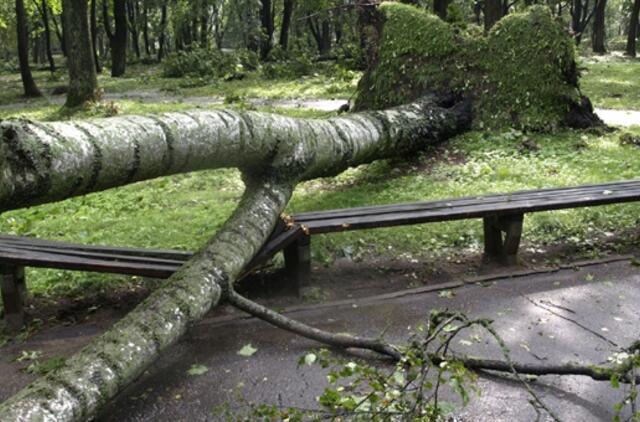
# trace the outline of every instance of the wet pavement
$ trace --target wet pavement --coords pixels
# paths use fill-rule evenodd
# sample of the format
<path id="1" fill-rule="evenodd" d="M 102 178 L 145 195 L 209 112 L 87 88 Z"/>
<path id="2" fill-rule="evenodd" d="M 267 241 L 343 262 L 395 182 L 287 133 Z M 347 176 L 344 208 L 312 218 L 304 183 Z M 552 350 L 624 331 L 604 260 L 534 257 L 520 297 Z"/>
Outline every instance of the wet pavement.
<path id="1" fill-rule="evenodd" d="M 400 344 L 431 309 L 459 310 L 472 317 L 490 318 L 511 349 L 513 360 L 537 364 L 565 362 L 604 362 L 608 356 L 640 337 L 637 308 L 640 298 L 640 269 L 632 264 L 631 259 L 622 257 L 618 262 L 574 264 L 555 271 L 509 277 L 486 275 L 467 280 L 398 291 L 376 296 L 292 307 L 285 311 L 289 316 L 327 330 L 376 336 L 384 331 L 387 340 Z M 192 328 L 178 344 L 172 347 L 138 380 L 120 395 L 98 418 L 102 421 L 196 421 L 223 420 L 217 409 L 220 405 L 243 406 L 241 400 L 307 408 L 316 406 L 315 399 L 326 386 L 326 372 L 315 366 L 298 367 L 298 358 L 319 345 L 239 313 L 218 309 Z M 577 376 L 543 376 L 530 384 L 545 403 L 565 421 L 593 421 L 612 420 L 614 404 L 621 400 L 623 391 L 612 389 L 608 383 Z M 536 419 L 536 412 L 528 402 L 529 397 L 521 385 L 508 377 L 484 373 L 479 376 L 478 384 L 482 394 L 456 413 L 461 421 L 527 421 Z M 109 324 L 105 322 L 86 326 L 60 327 L 34 336 L 24 348 L 51 350 L 63 355 L 79 348 Z M 21 345 L 9 345 L 2 349 L 0 400 L 8 397 L 28 381 L 7 359 L 17 354 Z M 499 350 L 486 334 L 476 330 L 461 336 L 455 344 L 456 351 L 480 357 L 501 358 Z M 237 352 L 248 343 L 258 350 L 250 357 L 241 356 Z M 199 376 L 186 374 L 193 365 L 201 365 L 208 370 Z M 441 294 L 443 289 L 453 293 Z"/>
<path id="2" fill-rule="evenodd" d="M 626 260 L 602 265 L 566 269 L 551 273 L 495 280 L 491 282 L 466 284 L 454 290 L 455 295 L 449 299 L 435 292 L 408 291 L 402 296 L 388 295 L 300 309 L 287 315 L 319 327 L 337 332 L 351 332 L 375 336 L 386 329 L 387 339 L 401 343 L 413 327 L 432 309 L 461 310 L 470 316 L 494 319 L 496 328 L 507 342 L 516 361 L 543 364 L 547 362 L 602 362 L 620 346 L 626 346 L 639 337 L 637 308 L 640 298 L 640 271 Z M 325 373 L 317 367 L 297 367 L 299 357 L 318 344 L 270 326 L 262 321 L 244 317 L 222 320 L 212 317 L 194 327 L 180 343 L 171 349 L 134 385 L 122 394 L 102 416 L 105 421 L 217 420 L 215 407 L 224 403 L 237 403 L 237 390 L 250 402 L 278 404 L 308 408 L 315 406 L 315 399 L 326 385 Z M 545 376 L 530 384 L 547 404 L 565 421 L 591 421 L 612 420 L 614 404 L 621 399 L 622 390 L 612 390 L 607 382 L 596 382 L 584 377 Z M 462 420 L 485 421 L 535 421 L 536 413 L 528 403 L 529 397 L 522 386 L 507 377 L 481 375 L 478 383 L 482 393 L 458 413 Z M 470 340 L 472 346 L 456 345 L 456 350 L 477 356 L 501 358 L 496 346 L 478 330 L 460 338 Z M 201 376 L 188 376 L 187 371 L 194 364 L 206 366 L 209 370 Z M 258 350 L 252 357 L 239 356 L 236 352 L 249 343 Z M 483 343 L 471 342 L 474 333 L 482 337 Z"/>

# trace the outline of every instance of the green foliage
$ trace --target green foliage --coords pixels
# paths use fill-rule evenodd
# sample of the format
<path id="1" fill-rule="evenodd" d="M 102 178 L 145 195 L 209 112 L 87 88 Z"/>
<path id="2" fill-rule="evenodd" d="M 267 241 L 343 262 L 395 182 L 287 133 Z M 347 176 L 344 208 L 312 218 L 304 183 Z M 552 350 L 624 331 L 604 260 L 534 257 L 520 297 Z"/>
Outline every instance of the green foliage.
<path id="1" fill-rule="evenodd" d="M 180 51 L 168 55 L 163 64 L 163 76 L 173 78 L 178 78 L 187 76 L 228 80 L 244 78 L 246 71 L 255 70 L 259 65 L 257 56 L 253 53 L 247 50 L 241 50 L 230 52 L 225 52 L 215 49 L 210 49 L 194 48 L 196 49 Z"/>
<path id="2" fill-rule="evenodd" d="M 569 104 L 579 98 L 574 42 L 562 27 L 551 15 L 546 7 L 533 7 L 525 13 L 515 13 L 504 18 L 485 36 L 474 24 L 462 29 L 460 25 L 449 25 L 428 12 L 400 3 L 384 3 L 380 8 L 385 17 L 377 62 L 374 69 L 363 77 L 359 86 L 355 107 L 380 109 L 410 101 L 427 92 L 448 93 L 452 91 L 471 96 L 474 100 L 476 127 L 498 127 L 511 126 L 527 129 L 551 129 L 562 124 Z"/>
<path id="3" fill-rule="evenodd" d="M 262 69 L 262 75 L 266 80 L 281 79 L 294 79 L 311 74 L 315 66 L 310 55 L 300 54 L 290 58 L 280 57 L 281 61 L 273 61 L 263 64 Z"/>

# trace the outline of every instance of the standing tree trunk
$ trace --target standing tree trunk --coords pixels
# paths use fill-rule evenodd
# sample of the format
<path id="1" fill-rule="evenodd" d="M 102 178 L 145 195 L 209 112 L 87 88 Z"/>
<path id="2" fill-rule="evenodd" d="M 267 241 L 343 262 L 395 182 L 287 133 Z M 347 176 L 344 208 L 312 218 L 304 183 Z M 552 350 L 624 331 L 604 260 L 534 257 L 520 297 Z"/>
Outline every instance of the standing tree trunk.
<path id="1" fill-rule="evenodd" d="M 148 8 L 145 1 L 143 5 L 143 39 L 145 51 L 146 56 L 149 57 L 151 54 L 151 50 L 149 34 Z"/>
<path id="2" fill-rule="evenodd" d="M 63 20 L 70 36 L 67 44 L 69 55 L 68 59 L 69 77 L 69 87 L 65 107 L 76 107 L 97 99 L 97 85 L 96 68 L 94 60 L 94 51 L 91 40 L 89 18 L 88 3 L 84 0 L 63 0 Z"/>
<path id="3" fill-rule="evenodd" d="M 501 0 L 485 0 L 484 5 L 484 22 L 485 30 L 488 31 L 493 27 L 493 25 L 501 19 L 503 15 L 503 6 Z"/>
<path id="4" fill-rule="evenodd" d="M 158 62 L 161 62 L 164 56 L 166 47 L 166 38 L 167 16 L 167 0 L 165 0 L 162 5 L 161 10 L 160 30 L 158 43 L 159 43 L 158 53 L 157 56 Z"/>
<path id="5" fill-rule="evenodd" d="M 66 40 L 65 40 L 63 28 L 62 29 L 60 24 L 59 26 L 57 19 L 49 7 L 49 11 L 51 12 L 51 17 L 54 24 L 55 32 L 59 42 L 60 46 L 62 52 L 64 57 L 67 57 L 66 44 Z"/>
<path id="6" fill-rule="evenodd" d="M 629 21 L 629 27 L 625 54 L 631 57 L 636 57 L 636 46 L 638 22 L 639 17 L 640 13 L 640 0 L 635 0 L 633 6 L 630 16 Z"/>
<path id="7" fill-rule="evenodd" d="M 107 0 L 103 0 L 103 16 L 105 31 L 109 39 L 112 65 L 111 72 L 112 77 L 117 77 L 121 76 L 125 73 L 127 53 L 127 37 L 128 39 L 126 0 L 113 0 L 113 7 L 115 31 L 112 31 L 109 19 Z"/>
<path id="8" fill-rule="evenodd" d="M 434 13 L 438 15 L 441 19 L 445 20 L 447 17 L 447 11 L 449 3 L 449 0 L 434 0 L 433 3 L 433 9 Z"/>
<path id="9" fill-rule="evenodd" d="M 207 2 L 202 2 L 201 6 L 200 17 L 200 46 L 203 48 L 209 48 L 209 8 Z"/>
<path id="10" fill-rule="evenodd" d="M 97 5 L 96 0 L 91 0 L 90 20 L 90 24 L 91 42 L 93 51 L 94 61 L 97 73 L 102 73 L 102 67 L 101 63 L 99 59 L 97 37 L 98 32 L 97 27 Z"/>
<path id="11" fill-rule="evenodd" d="M 295 0 L 284 0 L 284 4 L 282 18 L 281 29 L 280 34 L 279 43 L 283 50 L 287 50 L 289 45 L 289 37 L 291 24 L 293 13 L 295 6 Z"/>
<path id="12" fill-rule="evenodd" d="M 132 0 L 128 0 L 125 2 L 128 16 L 129 30 L 131 38 L 133 50 L 139 60 L 141 56 L 139 42 L 138 31 L 137 27 L 138 25 L 138 18 L 137 1 L 135 4 Z"/>
<path id="13" fill-rule="evenodd" d="M 51 72 L 55 72 L 56 68 L 51 46 L 51 35 L 49 17 L 49 13 L 48 6 L 46 0 L 41 0 L 41 8 L 40 12 L 42 17 L 44 32 L 46 52 L 47 58 L 49 63 L 49 67 Z"/>
<path id="14" fill-rule="evenodd" d="M 296 184 L 304 180 L 337 174 L 349 167 L 421 149 L 468 129 L 470 122 L 469 104 L 448 108 L 439 107 L 431 96 L 390 111 L 372 112 L 325 120 L 304 120 L 253 112 L 207 111 L 139 117 L 127 117 L 77 122 L 31 123 L 24 121 L 0 122 L 0 154 L 2 189 L 0 193 L 1 210 L 40 203 L 165 175 L 210 168 L 233 167 L 242 169 L 247 190 L 233 215 L 201 250 L 133 311 L 65 362 L 64 366 L 37 380 L 0 406 L 0 420 L 46 420 L 67 421 L 91 419 L 103 405 L 143 372 L 166 348 L 175 343 L 191 324 L 202 318 L 210 309 L 239 296 L 233 292 L 233 284 L 270 235 Z M 42 154 L 42 144 L 57 146 Z"/>
<path id="15" fill-rule="evenodd" d="M 274 21 L 272 0 L 261 0 L 261 32 L 260 55 L 262 60 L 266 60 L 272 47 L 273 36 L 275 28 Z"/>
<path id="16" fill-rule="evenodd" d="M 593 52 L 598 54 L 602 54 L 606 53 L 605 38 L 605 22 L 606 0 L 598 0 L 595 9 L 593 26 L 592 35 L 592 46 Z"/>
<path id="17" fill-rule="evenodd" d="M 17 37 L 17 43 L 19 63 L 24 93 L 25 97 L 38 97 L 42 95 L 37 86 L 33 78 L 29 64 L 29 42 L 27 22 L 27 17 L 23 0 L 15 0 Z"/>

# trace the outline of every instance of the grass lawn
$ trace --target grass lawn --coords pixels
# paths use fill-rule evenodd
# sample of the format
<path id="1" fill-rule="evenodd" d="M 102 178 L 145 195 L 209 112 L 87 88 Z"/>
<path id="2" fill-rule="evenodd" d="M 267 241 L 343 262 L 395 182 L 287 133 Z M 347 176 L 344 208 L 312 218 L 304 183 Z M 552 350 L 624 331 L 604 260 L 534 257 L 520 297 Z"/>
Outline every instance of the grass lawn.
<path id="1" fill-rule="evenodd" d="M 583 67 L 584 67 L 581 85 L 584 94 L 588 96 L 596 107 L 615 109 L 621 109 L 640 110 L 640 73 L 638 69 L 640 59 L 635 59 L 619 56 L 595 56 L 584 60 Z"/>
<path id="2" fill-rule="evenodd" d="M 515 131 L 494 132 L 472 132 L 459 137 L 440 148 L 403 162 L 382 161 L 350 170 L 335 178 L 312 181 L 298 187 L 287 212 L 293 212 L 452 197 L 526 189 L 602 182 L 640 177 L 640 156 L 638 147 L 619 143 L 620 133 L 598 134 L 570 131 L 551 134 L 525 134 Z M 89 243 L 128 246 L 196 249 L 218 228 L 232 211 L 244 188 L 236 170 L 215 170 L 163 178 L 60 202 L 6 213 L 0 216 L 0 232 Z M 482 226 L 480 221 L 469 220 L 389 229 L 381 229 L 313 237 L 314 261 L 329 263 L 336 256 L 347 255 L 364 257 L 382 254 L 405 259 L 480 250 Z M 524 238 L 525 246 L 537 248 L 560 242 L 589 246 L 597 237 L 638 226 L 637 205 L 631 204 L 532 214 L 526 217 Z M 53 270 L 29 269 L 29 288 L 36 295 L 81 295 L 138 282 L 136 278 Z M 242 92 L 244 96 L 325 96 L 327 76 L 318 74 L 302 81 L 270 83 L 251 79 L 232 83 L 234 93 Z M 611 90 L 617 87 L 622 74 L 636 72 L 634 62 L 589 64 L 591 70 L 583 82 L 584 90 L 594 96 L 595 103 L 601 107 L 608 84 L 593 75 L 604 73 L 604 66 L 616 66 L 616 81 L 610 82 Z M 31 106 L 6 106 L 14 94 L 5 91 L 0 98 L 0 118 L 16 114 L 45 119 L 55 117 L 57 106 L 36 103 Z M 179 102 L 166 103 L 117 101 L 120 112 L 150 112 L 191 108 Z M 640 84 L 635 84 L 624 91 L 624 99 L 640 108 Z M 329 114 L 302 110 L 262 109 L 306 117 L 322 117 Z M 199 94 L 199 87 L 179 92 L 183 95 L 224 95 L 231 88 Z M 153 77 L 144 89 L 159 89 L 169 82 Z M 527 138 L 539 146 L 535 151 L 523 150 L 522 143 Z M 144 75 L 114 82 L 124 92 L 129 79 L 139 81 Z M 349 97 L 351 88 L 343 85 L 334 96 Z M 629 129 L 630 134 L 640 135 L 640 129 Z M 1 81 L 18 77 L 3 75 Z"/>

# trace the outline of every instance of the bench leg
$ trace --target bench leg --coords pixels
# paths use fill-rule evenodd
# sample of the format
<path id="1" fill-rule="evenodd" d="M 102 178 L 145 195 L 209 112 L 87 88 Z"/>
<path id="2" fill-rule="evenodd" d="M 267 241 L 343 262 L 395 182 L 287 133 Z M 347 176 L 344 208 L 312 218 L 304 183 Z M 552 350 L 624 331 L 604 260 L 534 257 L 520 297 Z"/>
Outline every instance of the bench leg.
<path id="1" fill-rule="evenodd" d="M 0 268 L 1 274 L 1 288 L 2 300 L 6 322 L 10 330 L 18 330 L 22 328 L 24 321 L 24 310 L 23 306 L 27 293 L 25 278 L 24 267 L 18 266 L 3 266 Z"/>
<path id="2" fill-rule="evenodd" d="M 295 241 L 284 249 L 285 266 L 286 274 L 293 290 L 298 295 L 302 286 L 306 286 L 310 284 L 311 268 L 310 239 L 312 238 L 308 235 L 302 235 Z"/>
<path id="3" fill-rule="evenodd" d="M 502 260 L 505 265 L 517 265 L 517 255 L 521 238 L 523 223 L 523 215 L 517 215 L 515 216 L 511 216 L 505 219 L 502 223 L 505 236 L 503 246 L 503 251 Z"/>
<path id="4" fill-rule="evenodd" d="M 484 259 L 487 261 L 493 261 L 498 260 L 502 253 L 502 235 L 501 231 L 498 227 L 498 218 L 494 216 L 483 218 L 484 244 Z"/>
<path id="5" fill-rule="evenodd" d="M 498 216 L 486 217 L 483 219 L 484 229 L 484 258 L 488 261 L 497 261 L 505 265 L 515 265 L 517 262 L 517 255 L 521 237 L 523 224 L 523 215 L 511 215 L 509 216 Z M 503 238 L 503 231 L 505 234 Z"/>

